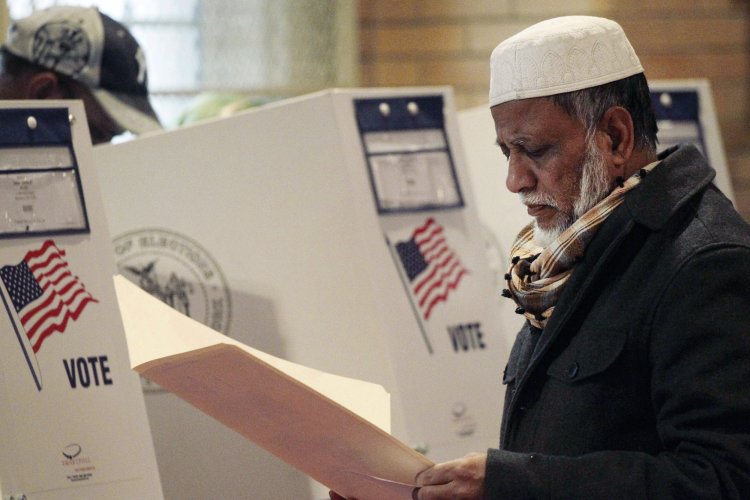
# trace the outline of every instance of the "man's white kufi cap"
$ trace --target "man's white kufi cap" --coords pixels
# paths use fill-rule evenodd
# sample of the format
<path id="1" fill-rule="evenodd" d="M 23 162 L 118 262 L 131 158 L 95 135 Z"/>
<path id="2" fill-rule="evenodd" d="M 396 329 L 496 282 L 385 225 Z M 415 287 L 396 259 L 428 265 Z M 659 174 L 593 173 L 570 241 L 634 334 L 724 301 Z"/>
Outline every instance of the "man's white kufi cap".
<path id="1" fill-rule="evenodd" d="M 587 16 L 566 16 L 543 21 L 524 30 L 500 43 L 492 52 L 489 104 L 493 106 L 512 100 L 547 96 L 589 88 L 619 80 L 643 72 L 640 61 L 620 25 L 612 20 Z"/>

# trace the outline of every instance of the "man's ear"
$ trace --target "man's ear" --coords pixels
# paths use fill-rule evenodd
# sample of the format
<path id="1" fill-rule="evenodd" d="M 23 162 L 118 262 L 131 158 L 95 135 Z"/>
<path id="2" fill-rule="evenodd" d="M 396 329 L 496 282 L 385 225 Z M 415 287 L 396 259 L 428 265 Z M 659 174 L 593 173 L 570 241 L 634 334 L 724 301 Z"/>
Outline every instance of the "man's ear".
<path id="1" fill-rule="evenodd" d="M 25 99 L 62 99 L 66 98 L 65 92 L 60 83 L 59 79 L 55 73 L 48 71 L 36 73 L 29 78 L 25 91 L 26 94 Z"/>
<path id="2" fill-rule="evenodd" d="M 616 171 L 616 175 L 622 175 L 622 169 L 629 161 L 633 153 L 635 141 L 633 120 L 630 114 L 625 108 L 618 106 L 612 106 L 603 115 L 599 122 L 597 129 L 600 132 L 599 136 L 603 144 L 600 144 L 601 152 L 610 160 L 612 165 Z"/>

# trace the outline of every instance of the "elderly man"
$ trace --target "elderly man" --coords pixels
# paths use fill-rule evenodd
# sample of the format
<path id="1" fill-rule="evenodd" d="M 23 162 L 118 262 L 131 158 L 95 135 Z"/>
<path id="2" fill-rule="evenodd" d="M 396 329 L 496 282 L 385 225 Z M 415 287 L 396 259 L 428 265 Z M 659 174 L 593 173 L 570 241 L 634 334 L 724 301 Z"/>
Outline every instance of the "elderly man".
<path id="1" fill-rule="evenodd" d="M 533 498 L 682 498 L 687 499 L 750 498 L 750 229 L 712 182 L 714 172 L 695 148 L 687 145 L 656 155 L 656 127 L 642 66 L 619 25 L 606 19 L 576 16 L 549 20 L 530 27 L 500 44 L 492 53 L 490 103 L 500 149 L 508 159 L 507 188 L 519 194 L 534 222 L 521 231 L 513 248 L 505 293 L 527 320 L 517 337 L 502 382 L 507 385 L 500 447 L 432 467 L 417 476 L 414 499 Z"/>
<path id="2" fill-rule="evenodd" d="M 137 134 L 161 129 L 160 123 L 149 101 L 146 62 L 142 49 L 124 26 L 93 8 L 69 6 L 58 6 L 38 11 L 12 24 L 2 50 L 2 71 L 0 75 L 0 99 L 79 99 L 83 101 L 92 140 L 95 144 L 108 142 L 115 136 L 127 131 Z"/>
<path id="3" fill-rule="evenodd" d="M 501 43 L 492 53 L 490 103 L 500 149 L 508 159 L 507 188 L 519 194 L 535 222 L 521 231 L 513 248 L 505 295 L 515 301 L 527 321 L 517 337 L 502 381 L 507 385 L 500 448 L 438 465 L 418 475 L 418 500 L 442 498 L 750 498 L 750 279 L 750 229 L 712 182 L 714 172 L 695 148 L 686 145 L 656 156 L 656 127 L 642 66 L 619 24 L 605 19 L 572 15 L 539 23 Z"/>

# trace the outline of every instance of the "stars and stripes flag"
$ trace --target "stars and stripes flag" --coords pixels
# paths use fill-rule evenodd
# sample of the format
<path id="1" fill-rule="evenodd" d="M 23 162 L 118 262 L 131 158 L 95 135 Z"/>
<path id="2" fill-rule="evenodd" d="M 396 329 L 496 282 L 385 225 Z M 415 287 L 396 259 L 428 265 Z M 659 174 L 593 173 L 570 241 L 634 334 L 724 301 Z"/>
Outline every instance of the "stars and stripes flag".
<path id="1" fill-rule="evenodd" d="M 28 252 L 19 264 L 3 266 L 0 270 L 0 276 L 20 321 L 20 325 L 28 339 L 34 353 L 38 352 L 44 340 L 56 332 L 64 333 L 70 320 L 76 321 L 87 304 L 98 302 L 86 289 L 81 281 L 71 273 L 68 262 L 64 259 L 65 251 L 59 249 L 52 240 L 46 240 L 40 248 Z"/>
<path id="2" fill-rule="evenodd" d="M 413 231 L 410 239 L 396 243 L 395 247 L 408 280 L 412 294 L 424 320 L 428 320 L 434 308 L 441 302 L 446 302 L 451 292 L 457 289 L 460 282 L 469 272 L 462 264 L 456 253 L 449 247 L 442 226 L 431 217 Z"/>

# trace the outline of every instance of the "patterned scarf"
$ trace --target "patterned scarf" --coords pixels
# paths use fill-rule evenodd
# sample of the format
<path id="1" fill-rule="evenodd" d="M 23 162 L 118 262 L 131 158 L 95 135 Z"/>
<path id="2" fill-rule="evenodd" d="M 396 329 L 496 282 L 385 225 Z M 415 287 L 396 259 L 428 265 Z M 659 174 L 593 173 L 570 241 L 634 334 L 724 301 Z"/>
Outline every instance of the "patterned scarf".
<path id="1" fill-rule="evenodd" d="M 503 296 L 513 299 L 518 306 L 516 312 L 525 316 L 533 326 L 543 330 L 552 313 L 557 301 L 562 293 L 575 265 L 582 256 L 587 245 L 603 222 L 623 201 L 625 194 L 639 184 L 642 178 L 657 165 L 658 161 L 648 165 L 625 181 L 620 178 L 617 187 L 606 197 L 584 214 L 562 233 L 545 249 L 534 244 L 533 239 L 534 231 L 532 222 L 522 229 L 511 249 L 511 267 L 505 277 L 509 288 L 503 291 Z"/>

